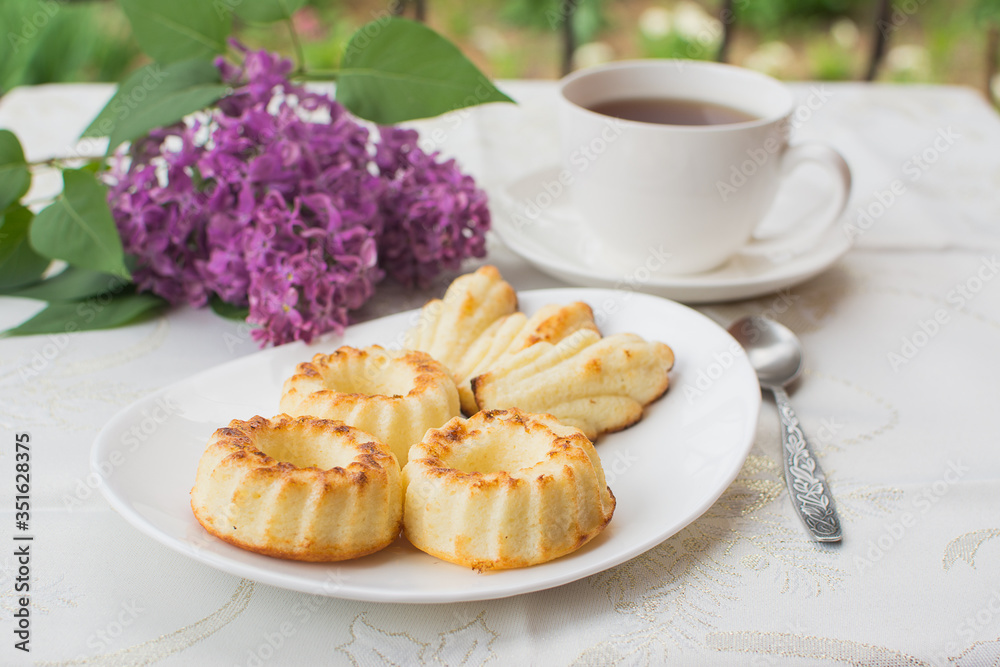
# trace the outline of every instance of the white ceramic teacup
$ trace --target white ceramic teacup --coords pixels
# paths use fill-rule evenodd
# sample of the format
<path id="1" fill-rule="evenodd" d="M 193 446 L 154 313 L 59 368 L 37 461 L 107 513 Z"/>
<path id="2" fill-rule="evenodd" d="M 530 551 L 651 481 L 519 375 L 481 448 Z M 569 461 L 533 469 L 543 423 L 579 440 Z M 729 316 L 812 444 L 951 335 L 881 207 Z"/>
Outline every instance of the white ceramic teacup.
<path id="1" fill-rule="evenodd" d="M 668 275 L 695 273 L 716 268 L 738 252 L 763 253 L 773 257 L 797 252 L 815 244 L 822 234 L 839 217 L 848 199 L 851 180 L 849 168 L 839 153 L 824 144 L 788 144 L 795 98 L 785 85 L 765 75 L 730 65 L 685 60 L 643 60 L 618 62 L 573 73 L 562 80 L 560 87 L 560 132 L 563 166 L 570 174 L 570 189 L 574 207 L 588 229 L 619 259 L 639 261 L 653 249 L 665 249 L 669 254 L 660 270 Z M 766 241 L 754 237 L 787 173 L 803 162 L 816 162 L 831 170 L 831 201 L 824 214 L 814 219 L 797 221 Z M 635 98 L 666 98 L 698 101 L 737 109 L 753 116 L 751 121 L 711 125 L 673 125 L 625 120 L 591 111 L 590 107 L 611 101 Z"/>

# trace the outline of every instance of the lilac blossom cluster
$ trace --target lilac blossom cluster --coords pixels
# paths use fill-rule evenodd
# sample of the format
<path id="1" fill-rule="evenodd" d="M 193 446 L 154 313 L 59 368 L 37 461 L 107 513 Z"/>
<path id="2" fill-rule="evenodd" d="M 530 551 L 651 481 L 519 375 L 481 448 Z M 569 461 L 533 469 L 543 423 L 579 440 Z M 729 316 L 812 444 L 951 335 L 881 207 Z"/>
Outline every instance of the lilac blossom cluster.
<path id="1" fill-rule="evenodd" d="M 329 330 L 342 331 L 350 312 L 368 301 L 385 273 L 403 284 L 425 286 L 444 269 L 458 269 L 463 258 L 485 256 L 484 236 L 491 223 L 484 193 L 451 161 L 442 161 L 418 148 L 416 131 L 392 127 L 378 127 L 378 141 L 333 99 L 290 82 L 291 63 L 272 54 L 240 48 L 245 54 L 241 67 L 217 60 L 223 80 L 233 91 L 201 118 L 152 131 L 115 158 L 108 176 L 110 205 L 126 252 L 135 258 L 133 277 L 138 289 L 151 291 L 172 302 L 203 306 L 214 296 L 234 306 L 248 306 L 254 338 L 264 344 L 310 339 Z"/>

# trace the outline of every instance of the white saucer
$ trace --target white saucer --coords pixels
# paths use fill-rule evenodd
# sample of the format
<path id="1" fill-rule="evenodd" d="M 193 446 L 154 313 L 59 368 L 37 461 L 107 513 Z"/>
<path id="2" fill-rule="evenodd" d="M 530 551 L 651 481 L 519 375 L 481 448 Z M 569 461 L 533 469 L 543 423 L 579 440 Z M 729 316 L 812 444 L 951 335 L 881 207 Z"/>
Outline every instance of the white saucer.
<path id="1" fill-rule="evenodd" d="M 551 167 L 530 174 L 496 192 L 493 198 L 493 229 L 510 249 L 543 271 L 570 284 L 587 287 L 605 287 L 641 291 L 688 303 L 707 303 L 750 298 L 773 292 L 806 281 L 831 267 L 850 247 L 850 242 L 837 223 L 817 238 L 817 243 L 793 256 L 779 258 L 739 253 L 718 269 L 698 274 L 678 276 L 661 274 L 647 267 L 657 265 L 652 251 L 647 265 L 612 257 L 602 243 L 586 229 L 573 209 L 568 192 L 559 192 L 559 167 Z M 786 216 L 816 214 L 814 202 L 823 201 L 823 186 L 806 176 L 782 188 L 774 208 Z M 774 225 L 765 220 L 765 228 Z"/>

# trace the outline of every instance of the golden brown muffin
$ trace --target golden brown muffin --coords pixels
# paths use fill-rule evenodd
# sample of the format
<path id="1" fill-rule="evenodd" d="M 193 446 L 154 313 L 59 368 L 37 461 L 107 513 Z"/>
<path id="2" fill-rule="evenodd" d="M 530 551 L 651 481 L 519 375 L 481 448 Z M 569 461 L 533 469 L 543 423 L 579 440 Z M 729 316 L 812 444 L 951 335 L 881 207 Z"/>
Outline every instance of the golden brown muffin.
<path id="1" fill-rule="evenodd" d="M 578 430 L 561 424 L 549 415 L 532 415 L 513 409 L 481 412 L 466 420 L 455 418 L 440 429 L 431 429 L 411 451 L 411 461 L 403 468 L 405 535 L 415 547 L 438 558 L 479 570 L 515 568 L 546 562 L 574 551 L 600 533 L 612 518 L 616 502 L 605 481 L 601 462 L 591 442 Z"/>
<path id="2" fill-rule="evenodd" d="M 359 557 L 383 549 L 399 535 L 402 516 L 402 495 L 398 462 L 386 446 L 365 433 L 340 422 L 309 417 L 294 418 L 280 414 L 269 420 L 257 415 L 248 421 L 233 420 L 229 425 L 214 432 L 201 458 L 191 496 L 191 506 L 197 520 L 210 534 L 241 548 L 274 557 L 305 561 L 337 561 Z"/>
<path id="3" fill-rule="evenodd" d="M 422 438 L 427 429 L 440 426 L 460 413 L 458 391 L 448 370 L 425 353 L 407 350 L 391 351 L 375 345 L 360 349 L 345 346 L 328 355 L 316 354 L 312 361 L 299 364 L 295 375 L 284 382 L 280 410 L 293 416 L 310 415 L 330 419 L 337 419 L 368 433 L 388 445 L 401 465 L 405 465 L 409 448 Z"/>

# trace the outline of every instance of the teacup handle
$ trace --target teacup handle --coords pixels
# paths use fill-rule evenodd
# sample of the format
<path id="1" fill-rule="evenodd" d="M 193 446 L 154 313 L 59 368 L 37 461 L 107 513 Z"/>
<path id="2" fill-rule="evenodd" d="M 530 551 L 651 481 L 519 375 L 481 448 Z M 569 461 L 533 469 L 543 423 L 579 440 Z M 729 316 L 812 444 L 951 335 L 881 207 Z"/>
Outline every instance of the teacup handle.
<path id="1" fill-rule="evenodd" d="M 849 167 L 840 153 L 828 145 L 816 143 L 805 143 L 791 146 L 782 154 L 782 180 L 799 166 L 808 163 L 815 163 L 829 169 L 836 177 L 837 193 L 826 210 L 802 230 L 800 224 L 794 223 L 780 235 L 766 239 L 754 239 L 743 248 L 740 252 L 760 256 L 766 256 L 777 262 L 800 253 L 813 247 L 820 236 L 830 228 L 843 212 L 850 195 L 852 179 Z"/>

